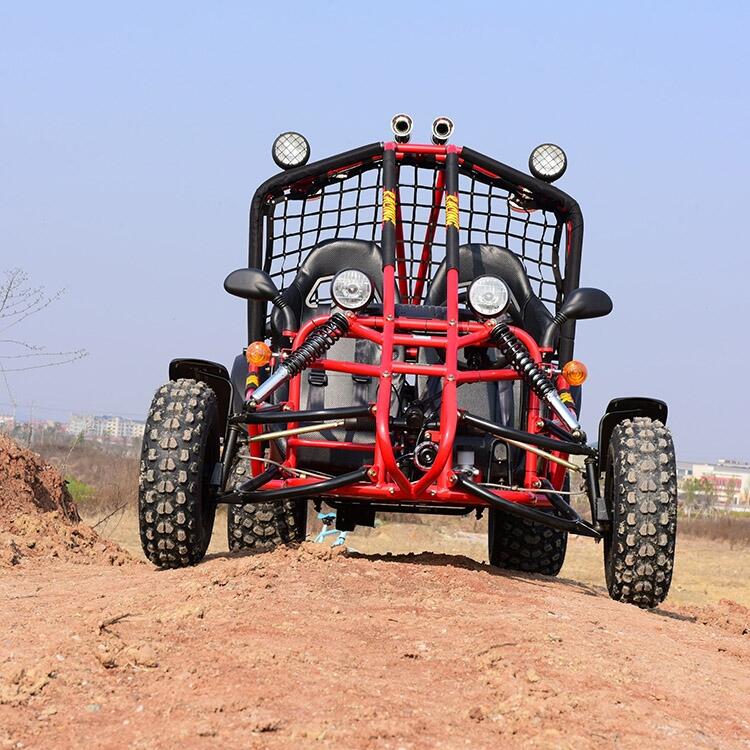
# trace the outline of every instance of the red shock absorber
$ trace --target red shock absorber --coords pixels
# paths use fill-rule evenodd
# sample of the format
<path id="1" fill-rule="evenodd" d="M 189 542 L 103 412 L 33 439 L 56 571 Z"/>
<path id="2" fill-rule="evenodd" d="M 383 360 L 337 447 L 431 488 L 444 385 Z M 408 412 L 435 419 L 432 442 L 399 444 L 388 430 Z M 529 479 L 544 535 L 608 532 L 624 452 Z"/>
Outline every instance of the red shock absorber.
<path id="1" fill-rule="evenodd" d="M 540 399 L 549 405 L 571 432 L 573 437 L 585 441 L 585 434 L 582 430 L 577 419 L 564 403 L 553 383 L 544 371 L 537 365 L 524 345 L 505 323 L 498 323 L 491 333 L 491 338 L 508 361 L 509 365 L 519 373 L 524 380 Z"/>

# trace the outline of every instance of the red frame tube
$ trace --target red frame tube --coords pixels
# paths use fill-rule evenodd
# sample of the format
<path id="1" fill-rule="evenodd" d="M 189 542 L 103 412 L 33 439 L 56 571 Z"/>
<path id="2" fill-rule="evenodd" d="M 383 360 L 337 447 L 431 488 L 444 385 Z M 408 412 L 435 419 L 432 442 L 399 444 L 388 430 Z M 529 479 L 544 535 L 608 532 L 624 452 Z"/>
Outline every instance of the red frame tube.
<path id="1" fill-rule="evenodd" d="M 431 260 L 432 246 L 437 226 L 440 209 L 443 201 L 445 180 L 443 171 L 438 171 L 433 196 L 433 204 L 425 233 L 425 238 L 411 301 L 414 304 L 419 304 L 427 280 Z"/>
<path id="2" fill-rule="evenodd" d="M 459 320 L 458 291 L 459 280 L 458 269 L 451 266 L 457 256 L 458 227 L 455 213 L 458 201 L 457 171 L 460 149 L 452 146 L 387 143 L 384 154 L 384 190 L 396 195 L 395 220 L 384 217 L 383 313 L 379 316 L 351 316 L 348 337 L 370 341 L 381 347 L 380 365 L 325 359 L 314 362 L 311 366 L 322 370 L 378 378 L 379 386 L 375 408 L 375 443 L 338 442 L 294 436 L 288 438 L 285 465 L 296 468 L 299 448 L 326 448 L 373 453 L 369 485 L 363 483 L 330 492 L 334 496 L 368 499 L 380 502 L 407 502 L 459 504 L 467 506 L 486 506 L 485 502 L 475 496 L 453 489 L 452 459 L 459 415 L 457 389 L 460 384 L 514 380 L 521 378 L 513 369 L 458 371 L 458 349 L 468 346 L 490 346 L 491 323 Z M 419 305 L 429 276 L 432 244 L 443 202 L 453 201 L 453 224 L 446 213 L 449 266 L 446 273 L 447 302 L 445 319 L 397 318 L 395 314 L 396 284 L 402 300 L 409 301 L 404 251 L 404 239 L 398 185 L 394 182 L 399 154 L 417 154 L 445 163 L 445 169 L 438 170 L 429 222 L 411 302 Z M 433 439 L 438 441 L 438 452 L 433 465 L 417 481 L 411 482 L 398 466 L 393 448 L 390 427 L 392 380 L 394 374 L 408 374 L 442 378 L 442 398 L 439 430 L 432 430 Z M 498 497 L 523 504 L 549 506 L 546 496 L 533 492 L 540 484 L 538 456 L 527 450 L 523 490 L 495 490 Z M 442 349 L 445 360 L 443 364 L 426 364 L 393 360 L 393 350 L 401 345 L 414 352 L 421 348 Z M 533 391 L 528 398 L 527 431 L 533 434 L 541 432 L 539 424 L 540 403 Z M 292 349 L 298 349 L 316 326 L 326 321 L 328 316 L 319 316 L 304 323 L 294 335 Z M 536 341 L 526 331 L 511 327 L 537 364 L 542 364 L 542 353 Z M 290 380 L 288 400 L 284 407 L 291 410 L 300 409 L 301 374 Z M 272 480 L 265 487 L 270 489 L 311 485 L 319 480 L 292 477 Z M 547 477 L 559 490 L 565 475 L 555 466 L 554 470 L 544 468 Z M 260 434 L 260 425 L 249 426 L 253 434 Z M 253 445 L 253 453 L 260 455 L 260 443 Z"/>

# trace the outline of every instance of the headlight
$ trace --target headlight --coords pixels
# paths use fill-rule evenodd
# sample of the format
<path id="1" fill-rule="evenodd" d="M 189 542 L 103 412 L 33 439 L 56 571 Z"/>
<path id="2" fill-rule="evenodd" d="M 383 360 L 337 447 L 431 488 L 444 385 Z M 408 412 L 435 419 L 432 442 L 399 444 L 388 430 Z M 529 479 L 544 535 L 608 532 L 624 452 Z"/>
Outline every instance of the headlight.
<path id="1" fill-rule="evenodd" d="M 567 158 L 563 149 L 554 144 L 543 144 L 536 147 L 532 152 L 529 159 L 529 169 L 533 176 L 546 182 L 552 182 L 560 178 L 566 170 L 567 166 Z"/>
<path id="2" fill-rule="evenodd" d="M 336 274 L 331 285 L 331 292 L 333 300 L 338 307 L 348 310 L 358 310 L 365 307 L 371 300 L 373 293 L 372 283 L 366 274 L 356 269 L 344 269 Z"/>
<path id="3" fill-rule="evenodd" d="M 480 317 L 491 318 L 501 314 L 507 309 L 510 299 L 510 295 L 507 285 L 499 278 L 487 275 L 476 278 L 469 287 L 468 298 L 468 304 L 472 311 Z"/>
<path id="4" fill-rule="evenodd" d="M 305 137 L 298 133 L 294 132 L 285 132 L 278 136 L 275 140 L 272 147 L 272 156 L 275 163 L 283 169 L 288 169 L 300 166 L 306 164 L 310 156 L 310 146 Z"/>

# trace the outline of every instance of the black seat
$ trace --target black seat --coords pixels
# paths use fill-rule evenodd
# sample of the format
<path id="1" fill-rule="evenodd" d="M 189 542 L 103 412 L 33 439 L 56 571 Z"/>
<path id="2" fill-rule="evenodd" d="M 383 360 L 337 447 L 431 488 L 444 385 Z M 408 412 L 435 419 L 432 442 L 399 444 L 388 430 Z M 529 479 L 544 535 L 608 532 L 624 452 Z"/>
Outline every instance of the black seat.
<path id="1" fill-rule="evenodd" d="M 552 316 L 545 305 L 533 291 L 523 263 L 516 255 L 506 248 L 492 245 L 472 243 L 459 247 L 459 284 L 468 284 L 476 277 L 487 274 L 499 277 L 507 284 L 510 292 L 511 300 L 509 311 L 513 324 L 524 329 L 539 342 L 552 321 Z M 446 265 L 444 261 L 438 268 L 427 292 L 426 303 L 433 305 L 444 305 L 446 301 Z"/>
<path id="2" fill-rule="evenodd" d="M 379 246 L 372 242 L 353 239 L 335 239 L 322 242 L 310 251 L 301 264 L 293 281 L 281 294 L 302 323 L 316 316 L 329 315 L 333 309 L 326 293 L 313 294 L 317 286 L 344 268 L 355 268 L 366 273 L 372 282 L 377 296 L 382 300 L 383 287 L 382 256 Z M 310 369 L 302 374 L 300 401 L 301 409 L 319 409 L 374 403 L 377 398 L 379 379 Z M 375 439 L 370 421 L 364 420 L 356 430 L 339 428 L 304 435 L 310 439 L 324 439 L 332 441 L 332 448 L 307 448 L 297 450 L 300 466 L 336 473 L 358 467 L 372 460 L 372 453 L 336 450 L 336 442 L 372 443 Z M 369 341 L 343 338 L 334 344 L 326 356 L 337 360 L 370 364 L 380 364 L 380 347 Z M 392 384 L 394 394 L 392 400 L 394 411 L 398 405 L 396 393 L 404 376 L 394 376 Z M 398 348 L 394 353 L 394 359 L 403 359 L 403 348 Z M 281 400 L 287 397 L 283 388 L 277 394 Z M 281 319 L 272 319 L 277 328 Z"/>
<path id="3" fill-rule="evenodd" d="M 331 278 L 339 271 L 345 268 L 356 268 L 366 273 L 371 280 L 378 295 L 382 300 L 382 257 L 380 249 L 376 243 L 355 239 L 330 239 L 322 242 L 310 251 L 301 263 L 293 281 L 282 293 L 283 298 L 296 314 L 298 322 L 309 318 L 311 310 L 315 308 L 316 314 L 320 314 L 317 305 L 308 304 L 310 295 L 320 281 Z M 272 323 L 278 330 L 281 323 L 278 310 L 272 312 Z"/>

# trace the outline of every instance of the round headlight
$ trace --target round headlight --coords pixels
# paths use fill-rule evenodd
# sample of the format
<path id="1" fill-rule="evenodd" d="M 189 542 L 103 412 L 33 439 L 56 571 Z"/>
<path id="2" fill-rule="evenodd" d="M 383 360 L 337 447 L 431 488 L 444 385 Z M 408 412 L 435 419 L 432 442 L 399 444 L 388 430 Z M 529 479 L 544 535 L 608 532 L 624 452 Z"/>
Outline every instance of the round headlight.
<path id="1" fill-rule="evenodd" d="M 562 176 L 566 170 L 567 166 L 567 158 L 563 149 L 556 145 L 552 144 L 543 144 L 536 147 L 532 152 L 529 159 L 529 169 L 533 176 L 546 182 L 553 182 Z"/>
<path id="2" fill-rule="evenodd" d="M 298 133 L 294 132 L 285 132 L 278 136 L 275 140 L 272 147 L 272 157 L 275 163 L 283 169 L 288 169 L 300 166 L 306 164 L 310 156 L 310 146 L 305 137 Z"/>
<path id="3" fill-rule="evenodd" d="M 371 300 L 373 293 L 372 283 L 366 274 L 356 269 L 345 269 L 338 272 L 332 281 L 331 292 L 333 300 L 338 307 L 348 310 L 358 310 L 366 306 Z"/>
<path id="4" fill-rule="evenodd" d="M 487 275 L 476 278 L 469 287 L 468 298 L 468 305 L 474 313 L 485 318 L 491 318 L 501 314 L 507 309 L 510 299 L 510 295 L 507 285 L 499 278 Z"/>

